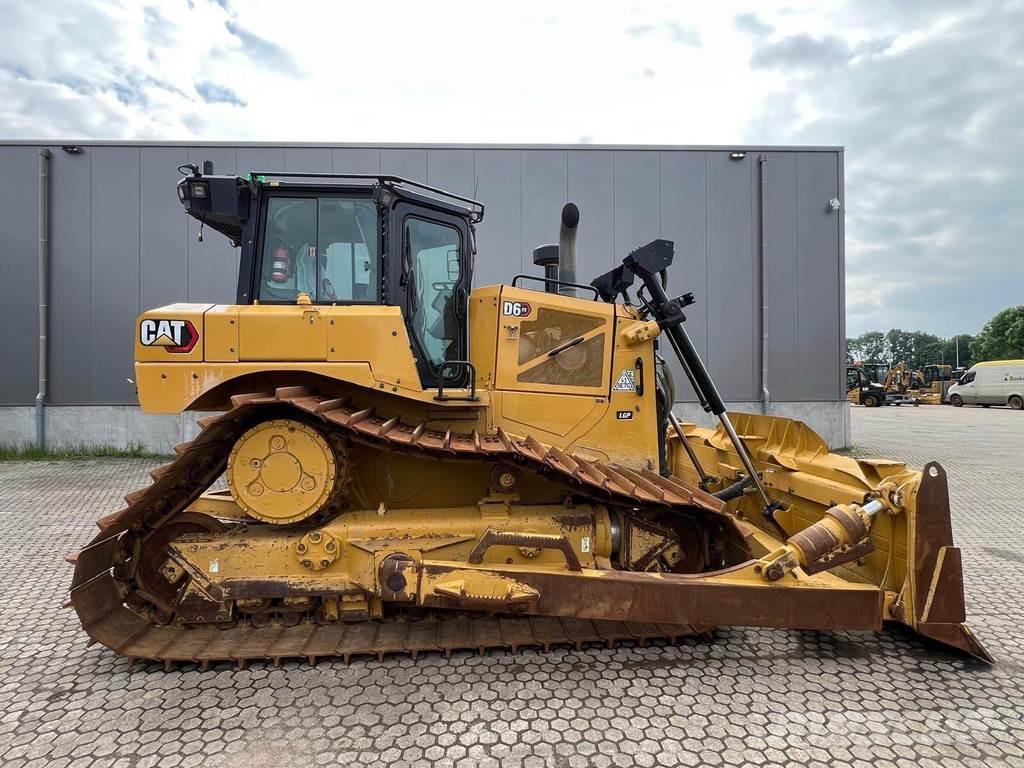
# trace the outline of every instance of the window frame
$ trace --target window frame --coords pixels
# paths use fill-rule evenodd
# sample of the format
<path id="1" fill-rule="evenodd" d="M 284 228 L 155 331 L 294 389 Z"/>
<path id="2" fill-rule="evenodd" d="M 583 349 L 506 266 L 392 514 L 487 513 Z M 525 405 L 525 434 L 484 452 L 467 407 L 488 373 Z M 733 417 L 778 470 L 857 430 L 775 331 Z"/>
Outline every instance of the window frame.
<path id="1" fill-rule="evenodd" d="M 417 369 L 423 388 L 436 387 L 438 383 L 437 371 L 429 360 L 413 329 L 412 318 L 409 312 L 408 291 L 401 281 L 403 256 L 406 245 L 406 220 L 412 218 L 455 229 L 459 235 L 459 255 L 460 275 L 453 292 L 459 337 L 457 341 L 457 360 L 467 361 L 469 342 L 468 319 L 468 299 L 472 281 L 471 244 L 469 226 L 463 218 L 423 204 L 401 200 L 394 205 L 391 214 L 391 224 L 389 228 L 389 248 L 391 252 L 386 280 L 388 290 L 387 303 L 400 307 L 416 360 Z M 445 381 L 443 386 L 457 388 L 467 385 L 467 370 L 458 370 L 451 381 Z"/>
<path id="2" fill-rule="evenodd" d="M 279 191 L 269 191 L 263 195 L 260 203 L 256 225 L 257 238 L 253 246 L 255 268 L 251 270 L 250 295 L 255 303 L 267 305 L 296 305 L 294 300 L 263 298 L 262 293 L 263 283 L 265 228 L 271 199 L 290 199 L 310 198 L 317 201 L 317 247 L 319 251 L 319 223 L 320 199 L 344 199 L 361 200 L 371 203 L 376 210 L 377 264 L 376 297 L 369 300 L 318 300 L 311 297 L 312 304 L 322 306 L 371 306 L 385 304 L 385 276 L 387 260 L 383 250 L 384 240 L 380 206 L 373 199 L 372 191 L 342 190 L 318 188 L 284 188 Z"/>

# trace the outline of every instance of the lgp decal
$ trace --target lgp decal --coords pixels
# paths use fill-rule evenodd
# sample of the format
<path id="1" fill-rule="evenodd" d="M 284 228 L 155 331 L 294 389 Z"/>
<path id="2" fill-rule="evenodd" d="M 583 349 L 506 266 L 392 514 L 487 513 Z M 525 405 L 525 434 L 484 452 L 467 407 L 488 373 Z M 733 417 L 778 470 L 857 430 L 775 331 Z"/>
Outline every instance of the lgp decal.
<path id="1" fill-rule="evenodd" d="M 189 320 L 171 319 L 144 319 L 140 325 L 140 341 L 143 346 L 155 346 L 164 347 L 166 352 L 175 353 L 190 353 L 198 343 L 199 335 L 194 326 Z"/>
<path id="2" fill-rule="evenodd" d="M 633 420 L 633 412 L 630 410 L 620 410 L 616 412 L 616 416 L 617 420 Z"/>
<path id="3" fill-rule="evenodd" d="M 531 306 L 528 302 L 510 301 L 503 301 L 502 315 L 520 318 L 528 316 L 531 312 Z"/>

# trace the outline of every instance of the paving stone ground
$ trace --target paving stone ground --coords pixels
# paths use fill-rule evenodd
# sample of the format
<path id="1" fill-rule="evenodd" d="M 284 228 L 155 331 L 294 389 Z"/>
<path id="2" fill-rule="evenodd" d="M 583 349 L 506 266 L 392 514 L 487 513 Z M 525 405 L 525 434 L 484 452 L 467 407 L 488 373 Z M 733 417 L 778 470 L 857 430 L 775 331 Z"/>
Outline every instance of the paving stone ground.
<path id="1" fill-rule="evenodd" d="M 155 665 L 129 671 L 125 662 L 101 647 L 88 648 L 72 612 L 60 609 L 71 573 L 62 556 L 93 536 L 95 517 L 117 508 L 121 494 L 145 483 L 153 461 L 124 460 L 0 463 L 0 766 L 30 766 L 246 766 L 354 765 L 571 767 L 708 765 L 983 766 L 1024 765 L 1024 567 L 1024 414 L 1003 409 L 924 407 L 853 410 L 856 452 L 903 459 L 918 466 L 935 457 L 949 470 L 956 539 L 964 551 L 970 623 L 999 662 L 992 668 L 941 652 L 902 632 L 868 633 L 720 629 L 713 641 L 691 640 L 681 644 L 572 650 L 421 657 L 324 662 L 314 668 L 292 661 L 280 669 L 257 664 L 242 672 L 224 665 L 204 673 L 192 667 L 168 673 Z"/>

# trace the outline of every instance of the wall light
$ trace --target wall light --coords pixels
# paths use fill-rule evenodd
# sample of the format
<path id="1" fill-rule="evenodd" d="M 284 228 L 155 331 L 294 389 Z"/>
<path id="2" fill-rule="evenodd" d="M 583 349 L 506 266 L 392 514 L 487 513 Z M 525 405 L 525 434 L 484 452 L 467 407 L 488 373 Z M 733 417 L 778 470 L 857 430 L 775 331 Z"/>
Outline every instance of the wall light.
<path id="1" fill-rule="evenodd" d="M 81 154 L 83 151 L 82 147 L 78 145 L 63 145 L 62 149 L 65 153 L 73 155 Z"/>
<path id="2" fill-rule="evenodd" d="M 739 151 L 734 151 L 729 154 L 729 159 L 736 161 L 741 160 L 746 157 L 747 152 Z"/>

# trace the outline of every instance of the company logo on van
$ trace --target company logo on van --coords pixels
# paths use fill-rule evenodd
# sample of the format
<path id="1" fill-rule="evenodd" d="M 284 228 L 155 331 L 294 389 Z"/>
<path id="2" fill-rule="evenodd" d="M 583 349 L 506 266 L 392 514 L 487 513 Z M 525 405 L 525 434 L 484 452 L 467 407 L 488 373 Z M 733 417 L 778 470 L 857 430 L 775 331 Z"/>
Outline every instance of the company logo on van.
<path id="1" fill-rule="evenodd" d="M 1013 375 L 1008 373 L 1004 373 L 1004 382 L 1024 382 L 1024 375 Z"/>
<path id="2" fill-rule="evenodd" d="M 140 341 L 143 346 L 155 346 L 164 347 L 165 351 L 172 353 L 190 353 L 198 343 L 199 335 L 193 324 L 189 320 L 171 319 L 144 319 L 140 325 Z"/>

